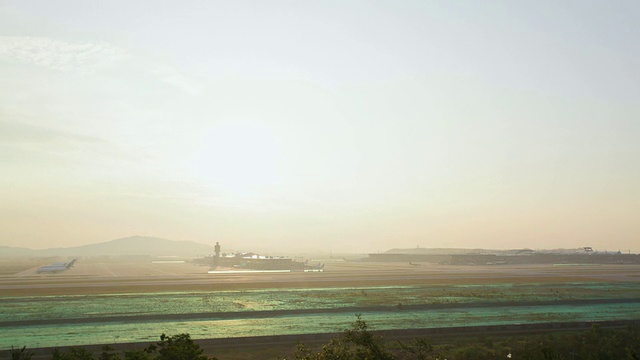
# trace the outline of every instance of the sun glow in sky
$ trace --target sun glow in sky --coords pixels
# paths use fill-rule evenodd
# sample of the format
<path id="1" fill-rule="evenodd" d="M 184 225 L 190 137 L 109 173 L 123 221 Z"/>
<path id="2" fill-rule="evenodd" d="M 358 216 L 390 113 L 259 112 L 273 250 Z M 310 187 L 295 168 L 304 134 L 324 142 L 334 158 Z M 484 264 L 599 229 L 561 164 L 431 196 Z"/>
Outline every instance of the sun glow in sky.
<path id="1" fill-rule="evenodd" d="M 0 3 L 0 245 L 40 248 L 93 243 L 137 234 L 208 243 L 219 241 L 230 248 L 260 251 L 309 250 L 371 252 L 397 247 L 548 248 L 590 246 L 603 250 L 640 251 L 640 70 L 640 5 L 637 1 L 587 2 L 309 1 L 160 2 L 156 1 L 5 1 Z"/>
<path id="2" fill-rule="evenodd" d="M 221 124 L 205 132 L 200 140 L 201 149 L 195 152 L 191 167 L 200 181 L 213 183 L 219 186 L 222 191 L 226 191 L 231 195 L 241 195 L 254 189 L 265 189 L 284 180 L 280 173 L 280 168 L 283 157 L 282 152 L 269 129 L 230 122 Z"/>

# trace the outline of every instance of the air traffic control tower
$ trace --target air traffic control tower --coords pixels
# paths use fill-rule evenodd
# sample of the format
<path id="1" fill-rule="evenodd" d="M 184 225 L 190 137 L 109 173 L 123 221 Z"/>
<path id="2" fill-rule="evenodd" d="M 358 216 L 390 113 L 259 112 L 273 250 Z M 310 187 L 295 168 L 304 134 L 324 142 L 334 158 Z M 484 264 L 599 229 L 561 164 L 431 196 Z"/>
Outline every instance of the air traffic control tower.
<path id="1" fill-rule="evenodd" d="M 218 266 L 219 262 L 220 254 L 220 250 L 221 248 L 219 242 L 216 242 L 216 244 L 214 248 L 215 254 L 215 256 L 213 260 L 213 266 L 214 268 Z"/>

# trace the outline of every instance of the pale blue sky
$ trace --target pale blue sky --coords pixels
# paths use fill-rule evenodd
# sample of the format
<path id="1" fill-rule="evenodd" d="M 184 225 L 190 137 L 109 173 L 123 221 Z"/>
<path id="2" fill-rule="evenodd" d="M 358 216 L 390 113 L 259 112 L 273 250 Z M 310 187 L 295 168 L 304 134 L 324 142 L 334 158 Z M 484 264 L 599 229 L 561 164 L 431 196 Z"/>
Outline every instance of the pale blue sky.
<path id="1" fill-rule="evenodd" d="M 640 186 L 640 3 L 633 1 L 227 1 L 0 1 L 0 244 L 31 247 L 70 246 L 137 234 L 203 242 L 221 241 L 233 248 L 379 251 L 394 247 L 441 247 L 538 248 L 592 246 L 599 249 L 640 251 Z"/>

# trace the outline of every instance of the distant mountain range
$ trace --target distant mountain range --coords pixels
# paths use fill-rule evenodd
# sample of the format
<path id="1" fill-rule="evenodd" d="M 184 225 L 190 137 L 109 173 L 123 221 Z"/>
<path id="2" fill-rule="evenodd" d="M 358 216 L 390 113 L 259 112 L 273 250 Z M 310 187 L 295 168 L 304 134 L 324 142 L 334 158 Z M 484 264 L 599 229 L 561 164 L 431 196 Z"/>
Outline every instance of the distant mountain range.
<path id="1" fill-rule="evenodd" d="M 599 252 L 589 247 L 567 249 L 538 249 L 534 250 L 530 249 L 484 249 L 478 248 L 474 249 L 454 248 L 409 248 L 408 249 L 396 248 L 385 251 L 384 254 L 392 254 L 437 255 L 477 255 L 481 254 L 508 255 L 523 255 L 536 253 L 541 254 L 574 254 L 595 253 Z"/>
<path id="2" fill-rule="evenodd" d="M 133 236 L 99 243 L 74 247 L 41 249 L 36 250 L 27 248 L 0 246 L 0 257 L 7 257 L 26 256 L 30 257 L 43 256 L 153 256 L 165 256 L 198 257 L 210 254 L 214 251 L 213 246 L 203 244 L 190 241 L 176 241 L 153 237 Z"/>
<path id="3" fill-rule="evenodd" d="M 424 248 L 418 247 L 416 248 L 396 248 L 388 250 L 383 253 L 388 254 L 416 254 L 439 255 L 465 254 L 481 251 L 480 249 L 473 249 L 451 248 Z"/>

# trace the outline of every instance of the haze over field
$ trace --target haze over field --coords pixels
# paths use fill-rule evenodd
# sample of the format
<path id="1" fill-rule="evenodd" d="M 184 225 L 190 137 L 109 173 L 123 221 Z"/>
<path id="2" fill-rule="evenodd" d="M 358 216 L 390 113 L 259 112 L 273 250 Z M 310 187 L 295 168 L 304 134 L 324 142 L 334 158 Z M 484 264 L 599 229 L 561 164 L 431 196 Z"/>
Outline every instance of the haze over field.
<path id="1" fill-rule="evenodd" d="M 609 250 L 640 251 L 640 41 L 640 2 L 498 1 L 484 2 L 418 1 L 344 1 L 125 2 L 0 0 L 0 245 L 39 248 L 78 246 L 136 234 L 211 244 L 217 241 L 235 249 L 259 248 L 371 252 L 403 247 L 570 248 L 585 246 Z"/>

